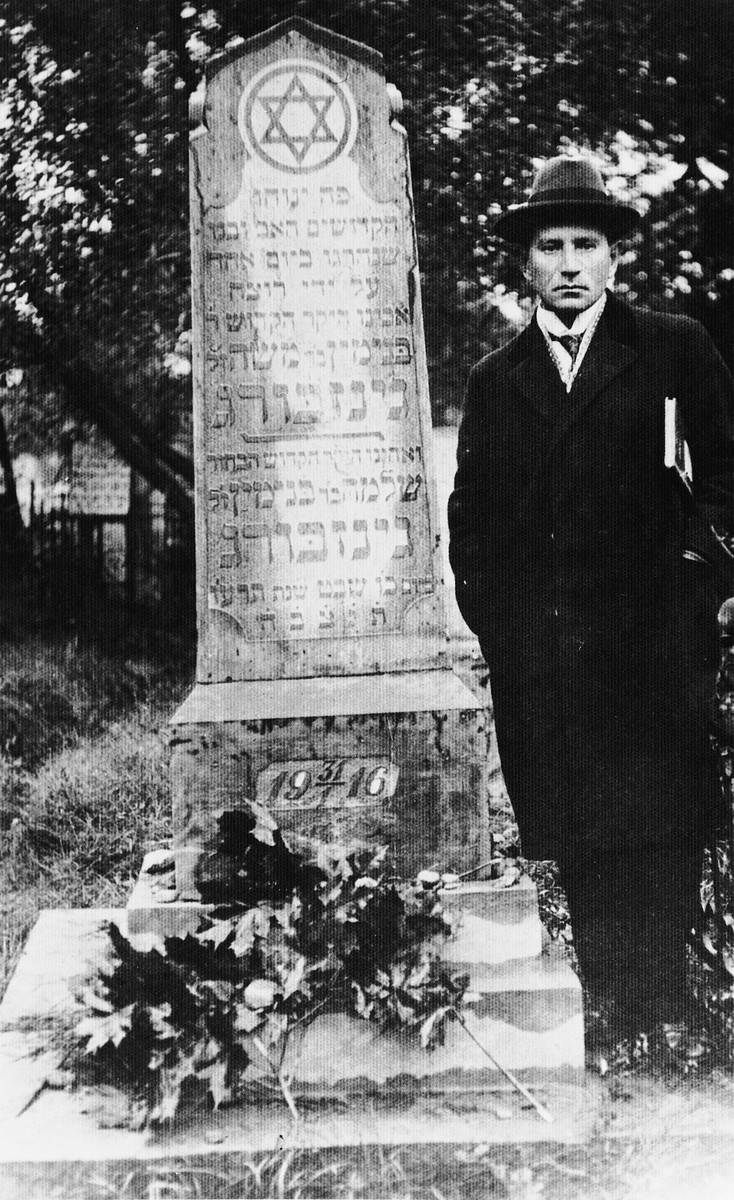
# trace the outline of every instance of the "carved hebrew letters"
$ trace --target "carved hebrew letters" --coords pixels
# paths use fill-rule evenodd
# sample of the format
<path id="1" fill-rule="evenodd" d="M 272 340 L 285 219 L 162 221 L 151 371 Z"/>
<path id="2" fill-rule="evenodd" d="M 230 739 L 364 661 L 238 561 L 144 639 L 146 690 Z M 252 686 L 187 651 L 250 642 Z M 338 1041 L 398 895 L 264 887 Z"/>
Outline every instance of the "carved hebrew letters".
<path id="1" fill-rule="evenodd" d="M 400 634 L 409 610 L 436 590 L 424 444 L 423 350 L 415 327 L 415 247 L 403 137 L 389 126 L 387 106 L 372 116 L 375 130 L 358 137 L 364 98 L 353 93 L 359 78 L 331 66 L 330 51 L 302 39 L 297 57 L 284 41 L 280 55 L 254 51 L 246 69 L 222 68 L 212 102 L 223 109 L 208 128 L 236 127 L 246 150 L 238 191 L 222 202 L 195 162 L 194 179 L 205 181 L 192 194 L 199 259 L 200 373 L 197 391 L 205 515 L 205 555 L 208 608 L 232 616 L 249 642 L 371 638 Z M 375 138 L 376 156 L 392 138 L 386 168 L 395 178 L 376 195 L 358 156 L 367 153 L 364 138 Z"/>

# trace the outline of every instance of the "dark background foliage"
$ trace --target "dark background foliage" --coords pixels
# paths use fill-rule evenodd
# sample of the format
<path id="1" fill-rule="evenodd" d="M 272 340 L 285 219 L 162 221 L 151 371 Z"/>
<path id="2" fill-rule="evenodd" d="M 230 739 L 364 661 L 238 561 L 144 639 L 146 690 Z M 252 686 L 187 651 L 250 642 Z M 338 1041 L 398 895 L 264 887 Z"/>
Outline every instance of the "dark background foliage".
<path id="1" fill-rule="evenodd" d="M 733 23 L 730 0 L 557 0 L 495 0 L 491 3 L 448 0 L 227 0 L 5 0 L 0 5 L 0 52 L 4 65 L 0 110 L 0 370 L 22 367 L 25 382 L 7 405 L 12 444 L 58 437 L 72 419 L 96 423 L 122 455 L 188 516 L 191 509 L 192 464 L 180 424 L 191 405 L 188 332 L 187 103 L 210 57 L 238 38 L 247 38 L 294 14 L 374 47 L 384 54 L 386 77 L 402 90 L 412 162 L 434 412 L 438 421 L 455 419 L 468 366 L 481 352 L 505 340 L 523 314 L 522 278 L 517 265 L 491 234 L 493 215 L 528 191 L 536 160 L 564 150 L 598 154 L 619 194 L 634 198 L 647 210 L 644 233 L 624 259 L 617 279 L 621 292 L 652 306 L 684 308 L 705 320 L 725 353 L 730 355 L 734 266 L 733 184 L 731 179 Z"/>

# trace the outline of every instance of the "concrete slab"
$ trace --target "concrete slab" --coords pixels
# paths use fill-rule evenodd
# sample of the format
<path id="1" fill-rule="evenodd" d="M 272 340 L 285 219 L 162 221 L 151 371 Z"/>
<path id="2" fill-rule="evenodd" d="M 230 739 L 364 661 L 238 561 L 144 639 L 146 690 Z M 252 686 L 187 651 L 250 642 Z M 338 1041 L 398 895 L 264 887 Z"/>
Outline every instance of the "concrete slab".
<path id="1" fill-rule="evenodd" d="M 439 1090 L 458 1086 L 468 1090 L 495 1085 L 502 1077 L 481 1049 L 480 1045 L 523 1080 L 540 1084 L 550 1080 L 580 1083 L 584 1073 L 584 1039 L 582 997 L 578 979 L 563 957 L 548 950 L 540 958 L 519 960 L 496 967 L 485 964 L 471 971 L 471 986 L 482 998 L 465 1013 L 465 1029 L 457 1021 L 448 1024 L 444 1043 L 429 1054 L 399 1034 L 376 1030 L 375 1026 L 340 1013 L 321 1016 L 308 1027 L 300 1043 L 288 1051 L 285 1066 L 299 1084 L 333 1087 L 353 1086 L 356 1081 L 390 1087 L 393 1092 L 419 1085 Z"/>
<path id="2" fill-rule="evenodd" d="M 538 911 L 536 887 L 528 876 L 522 876 L 511 888 L 501 887 L 494 881 L 466 883 L 454 890 L 441 890 L 441 902 L 456 918 L 456 935 L 445 944 L 444 960 L 471 973 L 516 959 L 538 957 L 542 952 L 543 930 Z M 183 936 L 196 930 L 208 907 L 196 901 L 159 901 L 147 876 L 141 875 L 128 901 L 127 912 L 128 928 L 131 933 L 151 932 L 163 937 Z"/>
<path id="3" fill-rule="evenodd" d="M 580 987 L 577 978 L 561 955 L 547 952 L 536 959 L 515 960 L 490 967 L 478 964 L 473 980 L 482 997 L 465 1018 L 470 1032 L 490 1051 L 497 1054 L 505 1066 L 529 1078 L 543 1080 L 553 1078 L 578 1082 L 583 1071 L 583 1026 Z M 371 1087 L 406 1078 L 410 1090 L 422 1079 L 434 1090 L 440 1086 L 472 1088 L 496 1084 L 499 1075 L 457 1022 L 449 1026 L 445 1045 L 428 1054 L 400 1035 L 383 1033 L 361 1020 L 337 1013 L 318 1017 L 290 1052 L 293 1078 L 308 1087 L 333 1088 L 351 1080 L 368 1080 Z M 112 919 L 125 929 L 125 910 L 46 910 L 35 925 L 0 1009 L 0 1029 L 11 1037 L 3 1047 L 8 1078 L 14 1077 L 13 1088 L 21 1088 L 23 1049 L 12 1042 L 13 1035 L 34 1035 L 26 1047 L 30 1056 L 37 1055 L 44 1031 L 48 1036 L 74 1012 L 73 984 L 107 961 L 109 950 L 103 928 Z M 16 1058 L 22 1065 L 10 1069 Z"/>
<path id="4" fill-rule="evenodd" d="M 550 1085 L 538 1094 L 554 1118 L 547 1124 L 513 1092 L 503 1090 L 452 1097 L 425 1095 L 397 1100 L 387 1095 L 345 1100 L 328 1098 L 300 1101 L 301 1121 L 294 1122 L 285 1104 L 276 1098 L 272 1103 L 246 1104 L 214 1113 L 202 1110 L 188 1113 L 163 1132 L 140 1132 L 101 1128 L 89 1109 L 95 1105 L 93 1096 L 46 1090 L 22 1116 L 3 1123 L 0 1140 L 0 1163 L 138 1160 L 243 1151 L 252 1154 L 278 1150 L 327 1148 L 336 1146 L 530 1142 L 535 1141 L 580 1142 L 593 1133 L 597 1102 L 596 1088 Z"/>
<path id="5" fill-rule="evenodd" d="M 127 926 L 130 934 L 152 933 L 162 937 L 185 937 L 187 933 L 194 933 L 199 926 L 202 916 L 207 910 L 207 906 L 197 901 L 177 901 L 162 903 L 157 899 L 146 876 L 140 876 L 129 897 L 126 910 Z"/>
<path id="6" fill-rule="evenodd" d="M 74 1005 L 71 983 L 75 978 L 86 976 L 109 960 L 110 947 L 104 926 L 113 920 L 124 929 L 125 909 L 65 909 L 42 911 L 28 937 L 22 954 L 0 1005 L 0 1032 L 16 1029 L 40 1028 L 39 1021 L 48 1025 L 64 1019 Z"/>
<path id="7" fill-rule="evenodd" d="M 344 716 L 368 713 L 399 713 L 450 709 L 471 710 L 483 707 L 483 703 L 450 669 L 376 674 L 290 679 L 264 679 L 226 683 L 198 683 L 171 719 L 171 725 L 326 716 Z"/>
<path id="8" fill-rule="evenodd" d="M 536 888 L 529 876 L 522 876 L 509 888 L 494 880 L 464 883 L 456 890 L 440 890 L 441 902 L 459 921 L 456 935 L 446 946 L 443 957 L 448 963 L 465 965 L 473 972 L 479 966 L 491 966 L 517 959 L 534 958 L 541 954 L 544 934 L 539 914 Z"/>
<path id="9" fill-rule="evenodd" d="M 259 1153 L 288 1148 L 313 1149 L 340 1146 L 585 1140 L 593 1131 L 598 1102 L 580 1071 L 581 1017 L 575 1010 L 576 995 L 566 996 L 564 1012 L 543 1008 L 543 996 L 568 992 L 563 970 L 542 955 L 540 974 L 535 966 L 534 1030 L 503 1027 L 495 1009 L 476 1018 L 482 1037 L 492 1032 L 494 1049 L 508 1065 L 519 1062 L 512 1038 L 532 1061 L 540 1044 L 547 1060 L 552 1042 L 565 1071 L 535 1072 L 533 1089 L 554 1116 L 549 1125 L 497 1074 L 485 1070 L 481 1054 L 458 1026 L 451 1034 L 464 1037 L 475 1069 L 457 1069 L 451 1048 L 430 1056 L 419 1050 L 406 1057 L 404 1044 L 387 1040 L 358 1019 L 340 1018 L 326 1030 L 315 1026 L 298 1058 L 300 1085 L 293 1085 L 302 1120 L 294 1123 L 275 1084 L 261 1078 L 253 1082 L 253 1099 L 221 1112 L 190 1108 L 164 1132 L 134 1132 L 124 1128 L 100 1128 L 124 1122 L 127 1102 L 86 1089 L 56 1090 L 44 1085 L 61 1061 L 61 1051 L 54 1049 L 54 1036 L 74 1012 L 73 984 L 105 961 L 108 951 L 104 925 L 112 919 L 125 929 L 125 910 L 51 910 L 43 912 L 32 932 L 0 1010 L 0 1164 L 138 1161 L 227 1152 Z M 502 1004 L 502 988 L 524 986 L 527 996 L 529 979 L 518 963 L 502 966 L 494 998 L 487 991 L 486 1004 Z M 350 1073 L 334 1065 L 357 1059 L 364 1049 L 373 1067 L 344 1085 Z M 578 1048 L 569 1057 L 563 1045 Z"/>

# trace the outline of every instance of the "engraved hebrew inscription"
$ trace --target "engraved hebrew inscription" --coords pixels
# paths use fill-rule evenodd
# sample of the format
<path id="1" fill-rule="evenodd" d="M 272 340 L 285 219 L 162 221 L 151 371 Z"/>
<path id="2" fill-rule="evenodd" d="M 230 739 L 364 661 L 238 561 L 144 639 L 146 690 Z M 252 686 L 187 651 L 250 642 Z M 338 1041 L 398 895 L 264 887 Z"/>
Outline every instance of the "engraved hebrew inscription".
<path id="1" fill-rule="evenodd" d="M 203 204 L 200 226 L 202 365 L 200 419 L 206 517 L 207 606 L 234 619 L 249 642 L 373 638 L 401 632 L 409 610 L 436 591 L 421 409 L 420 354 L 413 319 L 416 259 L 405 159 L 392 156 L 396 187 L 374 196 L 362 156 L 373 132 L 359 125 L 375 118 L 353 90 L 352 76 L 333 65 L 322 51 L 309 58 L 301 51 L 242 74 L 230 107 L 246 154 L 237 195 L 223 206 Z"/>

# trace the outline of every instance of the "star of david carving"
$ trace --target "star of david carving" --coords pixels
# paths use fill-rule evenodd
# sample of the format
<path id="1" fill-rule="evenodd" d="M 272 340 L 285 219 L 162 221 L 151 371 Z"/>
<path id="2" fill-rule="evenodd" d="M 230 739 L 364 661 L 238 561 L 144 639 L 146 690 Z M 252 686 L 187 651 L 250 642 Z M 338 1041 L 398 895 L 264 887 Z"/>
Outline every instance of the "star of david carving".
<path id="1" fill-rule="evenodd" d="M 317 143 L 335 143 L 338 139 L 326 121 L 326 115 L 334 100 L 334 95 L 316 95 L 309 92 L 298 74 L 294 73 L 285 92 L 281 96 L 259 97 L 259 102 L 264 106 L 269 117 L 269 124 L 263 135 L 261 144 L 283 144 L 290 150 L 298 164 L 302 164 L 309 150 Z M 289 105 L 306 105 L 312 112 L 314 119 L 312 127 L 308 134 L 291 134 L 283 124 L 284 116 Z"/>

